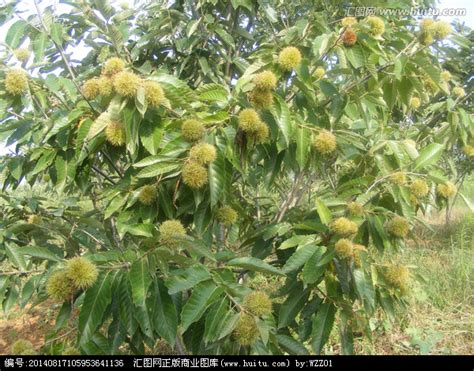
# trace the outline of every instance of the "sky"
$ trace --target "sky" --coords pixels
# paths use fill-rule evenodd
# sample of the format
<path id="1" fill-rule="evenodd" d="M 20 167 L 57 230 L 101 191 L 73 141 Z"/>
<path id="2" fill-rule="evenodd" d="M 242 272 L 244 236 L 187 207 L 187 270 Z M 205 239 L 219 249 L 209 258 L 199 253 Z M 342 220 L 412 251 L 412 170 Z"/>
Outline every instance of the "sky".
<path id="1" fill-rule="evenodd" d="M 461 8 L 466 9 L 466 15 L 461 17 L 440 16 L 439 18 L 449 22 L 453 21 L 456 18 L 470 27 L 474 29 L 474 0 L 440 0 L 435 8 L 440 9 L 452 8 L 457 9 Z M 23 12 L 22 16 L 24 17 L 35 12 L 35 9 L 33 0 L 21 0 L 17 9 Z M 58 12 L 67 12 L 68 6 L 64 4 L 59 4 L 59 0 L 39 0 L 41 10 L 47 5 L 56 5 Z M 0 42 L 3 42 L 7 31 L 11 22 L 1 27 L 0 28 Z M 126 3 L 133 7 L 134 0 L 112 0 L 111 2 L 114 6 L 118 6 L 118 4 Z M 76 50 L 72 51 L 72 59 L 76 56 L 84 55 L 84 50 L 80 48 L 76 48 Z M 0 142 L 0 155 L 9 152 L 8 148 L 5 148 L 4 144 Z M 9 0 L 0 0 L 3 4 Z"/>

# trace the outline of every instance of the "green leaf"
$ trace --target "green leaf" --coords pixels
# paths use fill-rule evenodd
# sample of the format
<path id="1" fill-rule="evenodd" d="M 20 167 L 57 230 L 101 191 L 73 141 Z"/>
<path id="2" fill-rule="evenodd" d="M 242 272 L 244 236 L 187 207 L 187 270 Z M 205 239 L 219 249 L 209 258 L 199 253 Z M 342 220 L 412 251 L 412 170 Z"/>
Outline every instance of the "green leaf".
<path id="1" fill-rule="evenodd" d="M 27 269 L 25 260 L 23 255 L 21 251 L 23 249 L 9 243 L 5 243 L 5 251 L 8 258 L 10 262 L 11 262 L 17 267 L 24 271 L 28 270 Z"/>
<path id="2" fill-rule="evenodd" d="M 169 162 L 163 161 L 150 166 L 148 166 L 141 170 L 137 175 L 138 178 L 146 178 L 159 176 L 174 170 L 180 167 L 180 164 L 176 162 Z"/>
<path id="3" fill-rule="evenodd" d="M 223 155 L 219 152 L 215 161 L 210 164 L 208 170 L 208 180 L 209 184 L 210 196 L 211 207 L 214 207 L 219 201 L 223 194 L 225 185 L 226 167 L 226 161 Z"/>
<path id="4" fill-rule="evenodd" d="M 62 260 L 62 259 L 48 249 L 44 247 L 32 246 L 26 246 L 21 248 L 21 254 L 30 256 L 32 257 L 45 259 L 58 262 Z"/>
<path id="5" fill-rule="evenodd" d="M 200 86 L 196 91 L 196 93 L 202 101 L 212 101 L 225 103 L 228 99 L 229 93 L 227 89 L 222 85 L 214 83 L 209 84 L 205 84 Z"/>
<path id="6" fill-rule="evenodd" d="M 311 341 L 312 349 L 317 355 L 321 354 L 321 351 L 323 347 L 328 340 L 334 323 L 336 308 L 332 303 L 326 303 L 328 302 L 322 304 L 313 319 L 312 326 Z"/>
<path id="7" fill-rule="evenodd" d="M 119 233 L 122 237 L 125 233 L 129 233 L 134 236 L 153 237 L 154 233 L 153 233 L 156 229 L 155 225 L 148 223 L 139 223 L 133 224 L 121 223 L 117 223 L 117 229 Z"/>
<path id="8" fill-rule="evenodd" d="M 183 236 L 182 238 L 178 238 L 182 245 L 191 253 L 193 253 L 201 257 L 205 257 L 215 262 L 216 260 L 215 256 L 211 251 L 209 247 L 205 245 L 205 243 L 201 240 L 195 239 L 189 236 Z"/>
<path id="9" fill-rule="evenodd" d="M 194 91 L 183 81 L 174 76 L 164 73 L 160 73 L 155 76 L 152 76 L 148 79 L 154 80 L 160 83 L 164 90 L 166 98 L 170 101 L 173 107 L 177 106 L 181 106 L 186 108 L 190 108 L 189 102 L 194 102 L 197 100 Z"/>
<path id="10" fill-rule="evenodd" d="M 229 311 L 229 302 L 226 296 L 218 303 L 214 303 L 214 309 L 210 310 L 209 314 L 206 319 L 205 325 L 204 340 L 207 343 L 211 342 L 216 341 L 218 337 L 223 324 Z"/>
<path id="11" fill-rule="evenodd" d="M 25 29 L 28 24 L 25 20 L 19 20 L 17 21 L 11 25 L 6 34 L 5 38 L 5 42 L 10 48 L 15 49 L 19 47 L 22 41 L 27 35 L 25 32 Z"/>
<path id="12" fill-rule="evenodd" d="M 184 306 L 181 315 L 181 321 L 182 331 L 185 332 L 191 324 L 199 320 L 212 300 L 215 293 L 218 288 L 214 282 L 210 281 L 206 281 L 201 283 L 195 287 L 191 296 Z"/>
<path id="13" fill-rule="evenodd" d="M 111 119 L 111 114 L 107 111 L 102 113 L 101 113 L 92 124 L 89 129 L 87 133 L 87 137 L 85 139 L 88 141 L 94 138 L 104 130 L 110 121 Z"/>
<path id="14" fill-rule="evenodd" d="M 152 336 L 152 330 L 151 321 L 147 309 L 146 299 L 148 290 L 152 281 L 151 273 L 149 268 L 147 258 L 142 258 L 132 264 L 129 274 L 129 278 L 132 294 L 132 299 L 137 308 L 135 315 L 138 320 L 140 327 L 146 335 Z"/>
<path id="15" fill-rule="evenodd" d="M 190 21 L 187 26 L 186 35 L 188 38 L 194 34 L 198 27 L 202 18 L 198 19 L 195 19 Z"/>
<path id="16" fill-rule="evenodd" d="M 147 294 L 148 289 L 152 281 L 148 265 L 148 261 L 144 258 L 134 262 L 130 268 L 129 277 L 130 282 L 132 291 L 132 298 L 134 303 L 139 306 L 145 306 L 145 302 Z"/>
<path id="17" fill-rule="evenodd" d="M 136 332 L 138 328 L 138 324 L 134 316 L 134 312 L 135 308 L 132 302 L 131 295 L 130 281 L 127 275 L 123 275 L 117 290 L 116 294 L 118 298 L 119 302 L 119 317 L 126 330 L 130 335 Z"/>
<path id="18" fill-rule="evenodd" d="M 87 343 L 93 336 L 98 328 L 104 322 L 104 313 L 106 310 L 112 299 L 111 284 L 116 272 L 109 271 L 103 275 L 100 275 L 95 285 L 90 288 L 86 291 L 83 304 L 79 315 L 78 328 L 78 341 L 79 345 Z"/>
<path id="19" fill-rule="evenodd" d="M 415 162 L 414 170 L 421 168 L 424 168 L 437 162 L 443 153 L 444 147 L 442 144 L 436 143 L 431 143 L 426 147 L 421 150 L 419 156 Z"/>
<path id="20" fill-rule="evenodd" d="M 34 53 L 34 61 L 35 63 L 40 62 L 44 59 L 44 52 L 46 48 L 46 43 L 48 42 L 48 38 L 46 34 L 43 32 L 37 34 L 37 36 L 33 39 L 32 44 L 33 49 Z"/>
<path id="21" fill-rule="evenodd" d="M 50 31 L 51 37 L 56 44 L 61 45 L 63 40 L 63 35 L 64 31 L 62 25 L 59 23 L 54 23 L 51 25 L 51 29 Z"/>
<path id="22" fill-rule="evenodd" d="M 110 202 L 104 212 L 104 218 L 106 219 L 110 217 L 110 216 L 121 208 L 125 205 L 129 198 L 129 194 L 128 193 L 124 195 L 120 194 L 116 195 Z"/>
<path id="23" fill-rule="evenodd" d="M 467 197 L 467 196 L 460 192 L 457 193 L 461 196 L 461 197 L 466 205 L 471 211 L 472 212 L 474 213 L 474 202 Z"/>
<path id="24" fill-rule="evenodd" d="M 310 143 L 310 135 L 306 129 L 300 127 L 296 127 L 295 132 L 296 130 L 296 160 L 301 169 L 303 169 L 307 161 L 309 155 Z"/>
<path id="25" fill-rule="evenodd" d="M 265 273 L 275 274 L 280 275 L 284 275 L 284 273 L 278 269 L 263 261 L 257 258 L 249 257 L 242 257 L 240 258 L 235 258 L 227 262 L 227 266 L 235 266 L 254 271 Z"/>
<path id="26" fill-rule="evenodd" d="M 144 116 L 147 109 L 147 104 L 145 98 L 145 90 L 143 86 L 139 86 L 136 93 L 135 100 L 135 106 L 142 117 Z"/>
<path id="27" fill-rule="evenodd" d="M 324 202 L 319 198 L 316 198 L 315 205 L 316 205 L 316 209 L 320 218 L 321 222 L 325 225 L 327 225 L 331 222 L 332 218 L 332 216 L 331 212 Z"/>
<path id="28" fill-rule="evenodd" d="M 324 34 L 323 35 L 317 36 L 314 40 L 312 44 L 312 49 L 314 54 L 314 58 L 318 59 L 326 52 L 329 42 L 330 36 L 332 35 Z"/>
<path id="29" fill-rule="evenodd" d="M 37 287 L 38 281 L 41 277 L 39 276 L 32 276 L 23 286 L 21 290 L 21 297 L 20 302 L 19 304 L 21 308 L 24 308 L 28 303 Z"/>
<path id="30" fill-rule="evenodd" d="M 364 271 L 359 269 L 355 269 L 353 273 L 356 289 L 359 296 L 364 305 L 366 312 L 372 314 L 375 307 L 375 290 L 370 279 L 365 275 Z"/>
<path id="31" fill-rule="evenodd" d="M 327 248 L 323 246 L 318 249 L 307 261 L 303 269 L 303 282 L 306 284 L 311 284 L 316 282 L 324 273 L 326 269 L 326 264 L 321 264 L 322 258 Z"/>
<path id="32" fill-rule="evenodd" d="M 321 90 L 322 91 L 324 95 L 329 97 L 331 96 L 335 96 L 339 95 L 339 91 L 338 90 L 334 85 L 327 81 L 323 80 L 319 82 L 319 83 Z"/>
<path id="33" fill-rule="evenodd" d="M 286 145 L 288 146 L 292 137 L 293 129 L 292 121 L 290 112 L 287 103 L 279 95 L 275 95 L 276 103 L 271 110 L 274 117 L 277 123 L 284 138 Z"/>
<path id="34" fill-rule="evenodd" d="M 345 53 L 347 58 L 354 68 L 359 68 L 365 65 L 366 63 L 364 53 L 361 47 L 357 46 L 353 46 L 355 47 L 345 49 Z"/>
<path id="35" fill-rule="evenodd" d="M 68 165 L 63 155 L 58 155 L 56 158 L 55 162 L 54 167 L 56 171 L 56 186 L 60 187 L 63 186 L 66 180 L 67 172 Z"/>
<path id="36" fill-rule="evenodd" d="M 153 318 L 154 327 L 159 335 L 165 339 L 172 347 L 174 346 L 177 332 L 178 318 L 176 308 L 174 303 L 166 288 L 161 280 L 154 284 L 156 285 L 156 309 Z"/>
<path id="37" fill-rule="evenodd" d="M 268 341 L 270 333 L 270 326 L 264 321 L 258 318 L 256 320 L 257 327 L 259 331 L 260 335 L 260 338 L 264 345 L 267 346 Z"/>
<path id="38" fill-rule="evenodd" d="M 280 307 L 278 318 L 278 328 L 283 328 L 290 325 L 296 318 L 298 314 L 302 309 L 308 300 L 310 293 L 310 289 L 303 289 L 301 283 L 298 283 L 292 291 L 285 301 Z"/>
<path id="39" fill-rule="evenodd" d="M 143 146 L 150 154 L 155 155 L 157 154 L 159 147 L 164 131 L 162 127 L 156 123 L 153 123 L 149 121 L 144 121 L 141 125 L 139 130 L 140 136 L 140 140 Z M 134 164 L 135 167 L 138 167 L 137 164 Z"/>
<path id="40" fill-rule="evenodd" d="M 48 149 L 43 152 L 43 154 L 36 164 L 36 165 L 31 174 L 36 174 L 42 171 L 51 165 L 55 158 L 57 152 L 54 150 Z"/>
<path id="41" fill-rule="evenodd" d="M 413 85 L 411 81 L 408 77 L 403 77 L 402 79 L 397 85 L 398 94 L 403 103 L 408 106 L 411 95 L 412 95 Z"/>
<path id="42" fill-rule="evenodd" d="M 298 269 L 305 264 L 310 257 L 315 253 L 318 247 L 312 244 L 309 244 L 299 247 L 287 261 L 282 269 L 285 274 Z"/>
<path id="43" fill-rule="evenodd" d="M 309 355 L 308 351 L 303 344 L 296 340 L 292 337 L 287 335 L 281 335 L 277 334 L 276 338 L 281 348 L 287 352 L 291 355 Z"/>
<path id="44" fill-rule="evenodd" d="M 64 327 L 69 319 L 71 315 L 72 311 L 72 307 L 71 303 L 68 301 L 63 303 L 57 315 L 55 323 L 55 331 L 58 331 Z"/>
<path id="45" fill-rule="evenodd" d="M 350 318 L 346 313 L 341 313 L 340 319 L 339 330 L 340 337 L 341 341 L 341 355 L 354 355 L 354 346 L 353 331 L 352 327 L 349 322 L 350 322 Z"/>
<path id="46" fill-rule="evenodd" d="M 160 155 L 153 155 L 145 158 L 137 162 L 137 163 L 133 164 L 134 167 L 139 168 L 150 166 L 158 163 L 167 162 L 173 161 L 175 159 L 173 157 Z"/>
<path id="47" fill-rule="evenodd" d="M 181 271 L 174 271 L 172 276 L 166 281 L 166 285 L 168 289 L 169 294 L 172 295 L 181 291 L 187 290 L 193 287 L 200 282 L 205 281 L 211 278 L 211 275 L 205 267 L 201 265 L 197 265 Z"/>
<path id="48" fill-rule="evenodd" d="M 253 11 L 253 5 L 252 0 L 231 0 L 232 5 L 234 9 L 237 9 L 239 5 L 240 6 L 244 7 L 251 12 Z"/>
<path id="49" fill-rule="evenodd" d="M 239 313 L 236 313 L 232 311 L 228 311 L 225 316 L 221 324 L 220 329 L 220 333 L 217 340 L 219 340 L 231 334 L 237 324 L 238 321 L 240 316 Z"/>
<path id="50" fill-rule="evenodd" d="M 219 37 L 228 45 L 233 48 L 235 48 L 235 42 L 232 36 L 226 31 L 222 28 L 220 27 L 215 30 Z"/>
<path id="51" fill-rule="evenodd" d="M 306 245 L 312 242 L 314 242 L 314 237 L 310 235 L 295 235 L 284 241 L 277 249 L 282 250 L 292 248 L 299 245 Z"/>

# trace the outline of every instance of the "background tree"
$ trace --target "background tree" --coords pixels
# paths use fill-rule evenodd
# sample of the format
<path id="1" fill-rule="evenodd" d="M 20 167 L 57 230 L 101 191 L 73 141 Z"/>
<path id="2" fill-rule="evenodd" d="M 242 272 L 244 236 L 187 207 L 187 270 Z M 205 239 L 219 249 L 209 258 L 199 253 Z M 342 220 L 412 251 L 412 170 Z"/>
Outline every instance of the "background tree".
<path id="1" fill-rule="evenodd" d="M 436 20 L 395 17 L 346 18 L 340 1 L 202 1 L 154 1 L 129 8 L 117 8 L 104 1 L 73 1 L 65 14 L 35 2 L 37 13 L 24 17 L 15 11 L 17 1 L 2 7 L 1 23 L 11 22 L 3 47 L 0 132 L 14 151 L 2 158 L 2 219 L 0 226 L 0 301 L 6 311 L 15 304 L 38 303 L 49 297 L 60 303 L 55 332 L 63 335 L 66 328 L 78 335 L 74 344 L 66 344 L 52 334 L 46 352 L 115 354 L 121 352 L 142 353 L 147 349 L 185 353 L 240 354 L 321 353 L 337 319 L 342 353 L 353 353 L 354 334 L 370 336 L 369 319 L 380 310 L 393 319 L 396 305 L 403 305 L 412 273 L 409 268 L 383 257 L 384 250 L 402 250 L 419 213 L 449 205 L 466 175 L 472 172 L 473 134 L 469 53 L 471 30 Z M 26 183 L 35 186 L 46 183 L 58 198 L 19 197 L 14 190 Z M 255 278 L 263 275 L 279 289 L 266 293 Z M 79 47 L 85 54 L 79 61 L 74 58 Z M 407 1 L 398 4 L 407 10 L 413 5 Z"/>

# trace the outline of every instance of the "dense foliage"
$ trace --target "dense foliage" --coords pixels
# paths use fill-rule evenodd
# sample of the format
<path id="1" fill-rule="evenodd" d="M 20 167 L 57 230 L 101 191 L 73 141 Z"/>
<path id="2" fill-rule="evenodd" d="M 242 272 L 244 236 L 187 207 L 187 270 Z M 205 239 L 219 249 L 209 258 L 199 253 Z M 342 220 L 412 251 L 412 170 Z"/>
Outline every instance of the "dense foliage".
<path id="1" fill-rule="evenodd" d="M 420 213 L 451 205 L 463 178 L 473 170 L 474 130 L 471 113 L 472 67 L 469 63 L 471 30 L 436 20 L 407 17 L 346 18 L 341 2 L 237 0 L 154 1 L 131 8 L 112 6 L 105 0 L 63 2 L 69 10 L 64 13 L 37 3 L 36 14 L 18 14 L 15 1 L 1 7 L 0 23 L 9 26 L 2 49 L 0 77 L 0 134 L 11 150 L 1 160 L 0 302 L 4 310 L 50 300 L 58 304 L 56 326 L 43 353 L 94 354 L 169 352 L 192 354 L 320 354 L 334 328 L 339 332 L 341 353 L 353 353 L 355 336 L 370 336 L 376 313 L 393 318 L 409 292 L 414 270 L 384 256 L 385 250 L 402 252 Z M 23 196 L 17 191 L 28 184 L 45 190 L 43 195 Z M 31 346 L 20 341 L 15 352 L 32 353 Z M 396 6 L 410 8 L 412 1 L 400 1 Z"/>

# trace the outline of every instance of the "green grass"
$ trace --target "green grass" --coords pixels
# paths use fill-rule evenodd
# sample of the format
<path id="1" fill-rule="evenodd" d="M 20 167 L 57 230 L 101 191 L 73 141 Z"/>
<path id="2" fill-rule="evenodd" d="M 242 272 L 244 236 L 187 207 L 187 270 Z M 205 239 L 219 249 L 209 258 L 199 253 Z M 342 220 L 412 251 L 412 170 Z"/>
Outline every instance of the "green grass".
<path id="1" fill-rule="evenodd" d="M 366 339 L 360 340 L 356 347 L 358 353 L 367 354 L 474 354 L 474 214 L 467 206 L 461 197 L 457 197 L 450 218 L 450 223 L 446 224 L 445 211 L 434 211 L 423 217 L 431 229 L 421 226 L 415 230 L 416 239 L 398 256 L 402 263 L 412 267 L 413 277 L 410 294 L 408 300 L 409 304 L 406 310 L 399 313 L 399 320 L 394 323 L 383 321 L 381 326 L 374 332 L 372 342 Z M 465 181 L 461 191 L 472 202 L 474 198 L 474 177 Z"/>
<path id="2" fill-rule="evenodd" d="M 449 225 L 444 225 L 444 215 L 431 215 L 429 220 L 433 230 L 420 229 L 416 231 L 418 239 L 417 243 L 410 244 L 399 257 L 404 264 L 413 267 L 413 277 L 407 310 L 400 312 L 400 319 L 395 323 L 391 324 L 386 321 L 374 334 L 373 341 L 361 340 L 356 347 L 359 353 L 372 354 L 474 354 L 474 327 L 473 323 L 474 313 L 473 273 L 474 249 L 474 215 L 463 208 L 457 208 Z"/>

